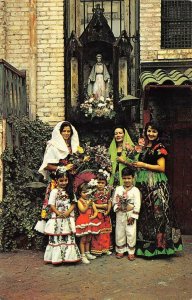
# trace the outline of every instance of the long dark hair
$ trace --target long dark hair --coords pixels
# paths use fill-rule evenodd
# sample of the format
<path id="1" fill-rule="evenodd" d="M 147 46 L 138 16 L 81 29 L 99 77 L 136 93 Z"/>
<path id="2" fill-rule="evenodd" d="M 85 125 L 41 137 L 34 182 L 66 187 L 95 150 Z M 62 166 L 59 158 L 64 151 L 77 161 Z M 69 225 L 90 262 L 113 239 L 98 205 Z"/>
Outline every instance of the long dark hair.
<path id="1" fill-rule="evenodd" d="M 73 130 L 71 124 L 67 121 L 65 121 L 61 124 L 60 129 L 60 133 L 63 131 L 64 127 L 70 127 L 71 131 L 71 133 L 70 138 L 73 134 Z"/>
<path id="2" fill-rule="evenodd" d="M 145 127 L 144 132 L 145 137 L 147 138 L 147 131 L 149 127 L 149 126 L 153 129 L 157 130 L 158 134 L 158 136 L 156 140 L 152 142 L 152 145 L 154 145 L 158 143 L 162 140 L 162 136 L 163 130 L 161 125 L 158 121 L 152 120 L 154 121 L 151 121 L 147 123 L 146 123 Z"/>
<path id="3" fill-rule="evenodd" d="M 73 190 L 73 183 L 70 173 L 68 171 L 64 172 L 60 172 L 59 169 L 57 172 L 56 170 L 56 175 L 55 177 L 58 181 L 58 179 L 64 177 L 65 175 L 68 179 L 68 183 L 65 190 L 66 190 L 66 192 L 68 195 L 71 203 L 73 201 L 75 196 Z"/>
<path id="4" fill-rule="evenodd" d="M 89 188 L 88 184 L 89 183 L 85 182 L 83 183 L 78 187 L 77 192 L 77 196 L 80 197 L 81 196 L 81 192 L 83 191 L 87 191 Z"/>

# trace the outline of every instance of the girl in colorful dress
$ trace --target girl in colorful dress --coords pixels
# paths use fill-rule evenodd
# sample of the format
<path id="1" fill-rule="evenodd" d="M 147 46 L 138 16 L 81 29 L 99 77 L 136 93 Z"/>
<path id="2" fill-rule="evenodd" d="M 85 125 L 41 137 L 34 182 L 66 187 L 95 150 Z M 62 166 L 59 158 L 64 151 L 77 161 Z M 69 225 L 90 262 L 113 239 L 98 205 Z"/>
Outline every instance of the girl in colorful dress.
<path id="1" fill-rule="evenodd" d="M 80 239 L 80 244 L 79 244 L 82 260 L 83 263 L 88 264 L 90 263 L 90 259 L 91 261 L 97 257 L 91 254 L 90 253 L 90 247 L 92 235 L 99 234 L 101 221 L 100 221 L 96 218 L 98 213 L 97 209 L 94 203 L 90 197 L 89 198 L 90 190 L 88 184 L 84 183 L 78 187 L 78 193 L 80 197 L 78 201 L 78 205 L 79 215 L 77 218 L 76 223 L 76 236 L 81 238 Z"/>
<path id="2" fill-rule="evenodd" d="M 78 248 L 75 241 L 75 231 L 76 233 L 75 225 L 74 212 L 75 204 L 77 201 L 73 191 L 72 185 L 69 181 L 69 175 L 65 172 L 60 172 L 59 169 L 56 173 L 57 183 L 57 187 L 52 190 L 50 194 L 48 204 L 51 210 L 51 218 L 47 222 L 45 226 L 45 234 L 49 235 L 49 242 L 46 248 L 44 256 L 44 260 L 46 263 L 59 264 L 66 262 L 77 262 L 81 261 L 81 256 Z"/>
<path id="3" fill-rule="evenodd" d="M 167 178 L 165 174 L 166 158 L 168 154 L 167 150 L 160 140 L 161 132 L 159 125 L 154 122 L 147 123 L 145 128 L 146 146 L 146 150 L 141 153 L 137 162 L 133 163 L 134 167 L 138 168 L 136 180 L 136 185 L 142 193 L 142 201 L 140 215 L 138 222 L 138 233 L 137 248 L 136 255 L 151 257 L 159 255 L 170 255 L 178 251 L 182 250 L 182 244 L 180 232 L 175 220 L 173 204 L 170 195 L 169 187 Z"/>
<path id="4" fill-rule="evenodd" d="M 111 192 L 107 187 L 107 178 L 104 173 L 99 173 L 97 177 L 97 190 L 95 194 L 94 195 L 94 202 L 96 207 L 98 211 L 98 215 L 97 217 L 101 222 L 100 228 L 101 230 L 99 234 L 92 237 L 91 248 L 91 253 L 99 256 L 103 254 L 109 255 L 113 253 L 109 250 L 112 250 L 111 236 L 112 228 L 111 220 L 110 215 L 111 205 Z"/>

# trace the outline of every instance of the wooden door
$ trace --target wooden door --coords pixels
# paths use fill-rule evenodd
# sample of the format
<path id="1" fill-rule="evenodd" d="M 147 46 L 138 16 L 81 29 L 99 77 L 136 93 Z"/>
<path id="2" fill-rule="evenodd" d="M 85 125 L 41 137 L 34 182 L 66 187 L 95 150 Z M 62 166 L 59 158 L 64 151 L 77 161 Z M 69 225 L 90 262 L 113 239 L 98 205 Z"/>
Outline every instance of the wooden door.
<path id="1" fill-rule="evenodd" d="M 178 222 L 182 232 L 182 234 L 192 234 L 192 129 L 184 129 L 182 130 L 174 130 L 172 138 L 172 146 L 170 150 L 170 160 L 168 164 L 168 174 L 172 192 L 173 199 L 175 204 L 175 208 L 177 213 Z"/>

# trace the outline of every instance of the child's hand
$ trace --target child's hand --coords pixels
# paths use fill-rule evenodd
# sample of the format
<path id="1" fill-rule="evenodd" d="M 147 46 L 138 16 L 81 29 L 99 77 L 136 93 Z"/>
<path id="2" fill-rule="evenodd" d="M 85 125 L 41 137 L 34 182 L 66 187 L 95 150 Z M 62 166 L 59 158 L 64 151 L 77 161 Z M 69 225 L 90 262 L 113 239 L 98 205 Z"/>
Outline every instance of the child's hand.
<path id="1" fill-rule="evenodd" d="M 128 217 L 127 224 L 128 225 L 133 225 L 135 219 L 131 217 L 129 219 Z"/>
<path id="2" fill-rule="evenodd" d="M 63 212 L 58 211 L 57 214 L 58 217 L 63 217 Z"/>
<path id="3" fill-rule="evenodd" d="M 121 205 L 119 201 L 117 204 L 117 209 L 118 211 L 121 210 Z"/>
<path id="4" fill-rule="evenodd" d="M 92 200 L 88 200 L 87 203 L 87 205 L 91 207 L 93 203 L 93 201 Z"/>
<path id="5" fill-rule="evenodd" d="M 103 204 L 102 207 L 103 209 L 107 210 L 108 206 L 108 204 Z"/>
<path id="6" fill-rule="evenodd" d="M 68 211 L 64 211 L 66 212 L 63 212 L 63 217 L 65 218 L 69 217 L 70 213 Z"/>

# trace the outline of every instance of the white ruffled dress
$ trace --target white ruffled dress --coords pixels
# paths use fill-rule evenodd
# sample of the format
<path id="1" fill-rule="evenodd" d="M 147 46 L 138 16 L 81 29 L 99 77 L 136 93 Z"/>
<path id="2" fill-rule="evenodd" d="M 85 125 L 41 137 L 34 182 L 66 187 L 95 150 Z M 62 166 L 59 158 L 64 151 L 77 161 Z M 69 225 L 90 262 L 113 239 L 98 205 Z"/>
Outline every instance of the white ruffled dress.
<path id="1" fill-rule="evenodd" d="M 75 240 L 75 231 L 76 233 L 75 224 L 75 220 L 74 211 L 72 211 L 69 217 L 65 218 L 61 218 L 57 216 L 53 211 L 51 217 L 46 224 L 45 229 L 45 234 L 49 235 L 49 242 L 46 248 L 44 256 L 44 260 L 46 263 L 59 264 L 63 262 L 77 262 L 81 260 L 81 256 Z M 54 205 L 58 210 L 62 212 L 66 211 L 70 208 L 71 204 L 70 200 L 67 194 L 64 190 L 57 189 L 53 189 L 50 194 L 49 201 L 48 205 Z"/>

